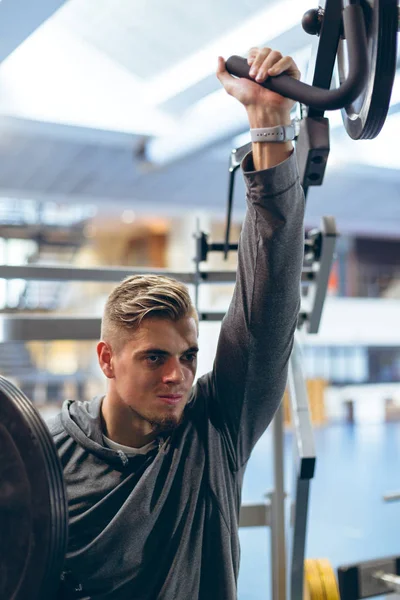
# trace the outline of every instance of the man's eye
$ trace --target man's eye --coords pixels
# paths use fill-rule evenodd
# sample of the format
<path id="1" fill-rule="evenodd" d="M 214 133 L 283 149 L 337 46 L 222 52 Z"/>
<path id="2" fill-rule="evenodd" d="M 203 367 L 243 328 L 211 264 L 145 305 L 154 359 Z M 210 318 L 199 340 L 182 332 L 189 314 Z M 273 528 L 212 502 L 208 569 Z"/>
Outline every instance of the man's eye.
<path id="1" fill-rule="evenodd" d="M 158 355 L 149 355 L 147 358 L 148 362 L 152 364 L 157 364 L 159 362 L 160 358 Z"/>
<path id="2" fill-rule="evenodd" d="M 192 353 L 190 354 L 185 355 L 185 360 L 190 361 L 188 362 L 192 362 L 196 359 L 197 355 L 198 354 Z"/>

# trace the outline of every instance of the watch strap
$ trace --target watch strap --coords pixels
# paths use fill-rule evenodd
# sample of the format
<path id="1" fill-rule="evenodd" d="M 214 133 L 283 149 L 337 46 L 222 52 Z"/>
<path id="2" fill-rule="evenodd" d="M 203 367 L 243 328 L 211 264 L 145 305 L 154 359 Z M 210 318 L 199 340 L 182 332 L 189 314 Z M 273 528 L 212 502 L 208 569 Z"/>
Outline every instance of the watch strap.
<path id="1" fill-rule="evenodd" d="M 281 125 L 273 127 L 260 128 L 250 129 L 251 139 L 252 142 L 275 142 L 281 143 L 294 140 L 296 136 L 295 126 L 292 122 L 290 125 Z"/>

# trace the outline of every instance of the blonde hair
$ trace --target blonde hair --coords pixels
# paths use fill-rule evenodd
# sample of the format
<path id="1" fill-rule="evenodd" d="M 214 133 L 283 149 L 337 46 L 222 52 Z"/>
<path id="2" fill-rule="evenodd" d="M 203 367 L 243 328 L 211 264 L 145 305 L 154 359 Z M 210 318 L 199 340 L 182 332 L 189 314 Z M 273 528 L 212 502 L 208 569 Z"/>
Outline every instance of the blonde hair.
<path id="1" fill-rule="evenodd" d="M 101 339 L 112 343 L 116 352 L 125 342 L 128 334 L 138 329 L 143 319 L 150 317 L 166 318 L 175 321 L 185 317 L 194 317 L 198 329 L 198 317 L 197 312 L 191 301 L 187 287 L 180 282 L 172 278 L 156 275 L 135 275 L 126 278 L 114 288 L 107 300 L 103 314 L 101 330 Z"/>

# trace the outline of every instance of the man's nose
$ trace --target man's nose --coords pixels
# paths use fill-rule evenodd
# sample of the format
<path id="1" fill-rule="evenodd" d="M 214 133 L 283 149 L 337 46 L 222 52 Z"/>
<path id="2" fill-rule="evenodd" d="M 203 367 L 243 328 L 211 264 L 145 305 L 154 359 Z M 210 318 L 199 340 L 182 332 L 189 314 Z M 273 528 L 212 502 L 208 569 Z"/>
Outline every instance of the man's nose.
<path id="1" fill-rule="evenodd" d="M 166 367 L 164 371 L 163 376 L 164 381 L 173 382 L 182 382 L 184 379 L 184 375 L 183 368 L 179 360 L 172 359 L 166 363 Z"/>

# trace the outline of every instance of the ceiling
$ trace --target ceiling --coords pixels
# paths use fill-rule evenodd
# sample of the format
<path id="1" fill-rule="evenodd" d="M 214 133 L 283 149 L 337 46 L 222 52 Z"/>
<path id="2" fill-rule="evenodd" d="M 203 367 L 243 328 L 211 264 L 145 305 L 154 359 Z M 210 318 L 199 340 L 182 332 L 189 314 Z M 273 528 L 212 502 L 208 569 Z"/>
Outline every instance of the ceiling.
<path id="1" fill-rule="evenodd" d="M 229 154 L 237 135 L 247 130 L 245 112 L 237 102 L 225 94 L 214 74 L 217 55 L 244 54 L 251 45 L 269 45 L 295 57 L 303 73 L 307 70 L 311 39 L 301 29 L 300 23 L 303 12 L 313 4 L 306 0 L 217 0 L 191 4 L 176 0 L 72 0 L 66 2 L 51 0 L 2 0 L 0 6 L 0 196 L 97 205 L 101 214 L 118 214 L 127 208 L 154 214 L 174 215 L 189 211 L 206 210 L 223 216 L 226 204 Z M 334 214 L 342 232 L 398 236 L 400 229 L 400 153 L 396 148 L 400 131 L 400 85 L 397 79 L 392 98 L 392 113 L 379 137 L 374 141 L 354 142 L 344 134 L 339 115 L 331 114 L 331 152 L 324 186 L 310 190 L 307 211 L 307 224 L 318 224 L 322 214 Z M 243 184 L 238 177 L 235 198 L 235 216 L 240 220 L 244 214 Z"/>

